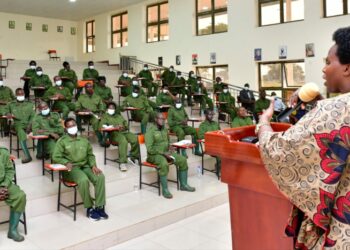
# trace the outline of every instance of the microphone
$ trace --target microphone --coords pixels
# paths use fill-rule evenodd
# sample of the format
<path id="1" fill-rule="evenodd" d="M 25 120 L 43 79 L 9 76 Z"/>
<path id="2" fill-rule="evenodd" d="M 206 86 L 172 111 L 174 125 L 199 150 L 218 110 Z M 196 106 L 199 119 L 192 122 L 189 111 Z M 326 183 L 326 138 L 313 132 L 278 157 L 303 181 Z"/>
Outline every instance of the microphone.
<path id="1" fill-rule="evenodd" d="M 299 109 L 302 104 L 302 103 L 306 103 L 311 101 L 315 99 L 320 93 L 320 91 L 318 85 L 312 82 L 308 83 L 307 83 L 300 88 L 298 94 L 298 100 L 297 104 L 293 107 L 291 107 L 287 108 L 283 111 L 276 117 L 276 121 L 279 122 L 289 122 L 289 117 L 291 113 L 298 109 Z"/>

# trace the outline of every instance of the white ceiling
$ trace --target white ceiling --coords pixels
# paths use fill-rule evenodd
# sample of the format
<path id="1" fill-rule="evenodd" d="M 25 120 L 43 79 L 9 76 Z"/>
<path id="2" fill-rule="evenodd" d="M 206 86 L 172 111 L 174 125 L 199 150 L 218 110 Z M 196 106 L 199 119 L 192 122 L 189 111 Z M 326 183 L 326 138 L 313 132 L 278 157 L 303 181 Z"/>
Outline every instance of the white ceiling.
<path id="1" fill-rule="evenodd" d="M 21 14 L 35 16 L 52 18 L 76 21 L 96 15 L 105 12 L 126 7 L 127 6 L 142 2 L 145 0 L 76 0 L 76 2 L 72 3 L 67 0 L 0 0 L 0 12 L 5 12 Z"/>

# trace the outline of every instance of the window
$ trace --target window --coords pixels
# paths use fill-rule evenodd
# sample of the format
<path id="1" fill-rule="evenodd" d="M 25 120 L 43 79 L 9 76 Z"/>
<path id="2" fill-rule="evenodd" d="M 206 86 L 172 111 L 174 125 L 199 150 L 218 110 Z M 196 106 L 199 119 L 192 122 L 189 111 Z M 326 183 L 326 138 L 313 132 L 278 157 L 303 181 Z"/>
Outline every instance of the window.
<path id="1" fill-rule="evenodd" d="M 294 21 L 303 20 L 304 18 L 304 0 L 259 0 L 259 25 L 261 26 L 274 24 L 290 22 Z"/>
<path id="2" fill-rule="evenodd" d="M 196 16 L 197 32 L 197 36 L 218 33 L 227 32 L 228 28 L 227 0 L 196 0 Z"/>
<path id="3" fill-rule="evenodd" d="M 226 83 L 230 82 L 229 81 L 228 74 L 228 65 L 217 65 L 215 66 L 209 66 L 197 67 L 196 69 L 197 75 L 210 80 L 215 81 L 216 77 L 221 77 L 222 81 Z M 212 85 L 208 86 L 209 85 L 205 86 L 210 89 L 214 88 L 213 87 Z"/>
<path id="4" fill-rule="evenodd" d="M 86 53 L 95 52 L 95 21 L 93 20 L 91 21 L 86 22 Z"/>
<path id="5" fill-rule="evenodd" d="M 123 12 L 125 13 L 118 14 L 111 17 L 112 33 L 112 48 L 123 47 L 127 46 L 128 44 L 128 16 L 127 12 Z"/>
<path id="6" fill-rule="evenodd" d="M 305 83 L 305 64 L 303 60 L 299 60 L 297 61 L 271 62 L 265 62 L 259 63 L 259 88 L 264 89 L 270 91 L 280 91 L 284 99 L 294 91 Z"/>
<path id="7" fill-rule="evenodd" d="M 161 3 L 156 4 L 148 6 L 147 7 L 147 43 L 169 40 L 169 21 L 168 19 L 169 15 L 168 2 L 163 2 Z"/>
<path id="8" fill-rule="evenodd" d="M 324 17 L 328 17 L 340 15 L 344 15 L 349 14 L 349 12 L 350 0 L 323 0 L 324 4 Z"/>

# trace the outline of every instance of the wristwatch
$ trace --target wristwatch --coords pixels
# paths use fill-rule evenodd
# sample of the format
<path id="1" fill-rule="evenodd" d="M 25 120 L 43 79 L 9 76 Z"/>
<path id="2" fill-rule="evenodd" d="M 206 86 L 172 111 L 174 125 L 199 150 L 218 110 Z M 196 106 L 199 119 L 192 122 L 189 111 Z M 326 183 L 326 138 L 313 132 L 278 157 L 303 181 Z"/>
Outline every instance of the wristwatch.
<path id="1" fill-rule="evenodd" d="M 270 123 L 268 122 L 264 122 L 256 124 L 255 133 L 257 136 L 260 128 L 260 127 L 265 126 L 270 126 Z"/>

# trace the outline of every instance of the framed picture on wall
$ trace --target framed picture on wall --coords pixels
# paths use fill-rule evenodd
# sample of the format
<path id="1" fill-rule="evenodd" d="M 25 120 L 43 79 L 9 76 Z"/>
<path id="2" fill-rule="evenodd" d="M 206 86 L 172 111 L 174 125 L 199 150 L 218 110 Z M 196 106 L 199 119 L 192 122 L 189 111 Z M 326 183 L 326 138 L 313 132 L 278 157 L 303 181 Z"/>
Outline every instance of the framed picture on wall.
<path id="1" fill-rule="evenodd" d="M 217 53 L 214 52 L 210 53 L 210 64 L 216 64 L 216 54 Z"/>
<path id="2" fill-rule="evenodd" d="M 286 59 L 287 57 L 287 46 L 285 45 L 281 45 L 283 46 L 279 46 L 279 59 Z"/>
<path id="3" fill-rule="evenodd" d="M 159 66 L 163 66 L 163 57 L 158 57 L 158 64 Z"/>
<path id="4" fill-rule="evenodd" d="M 9 22 L 9 29 L 15 29 L 15 21 L 11 20 Z"/>
<path id="5" fill-rule="evenodd" d="M 26 30 L 28 31 L 32 31 L 32 23 L 26 23 Z"/>
<path id="6" fill-rule="evenodd" d="M 309 43 L 305 45 L 305 51 L 306 57 L 314 57 L 315 55 L 315 50 L 314 43 Z"/>
<path id="7" fill-rule="evenodd" d="M 198 63 L 198 54 L 192 54 L 192 65 L 197 65 Z"/>
<path id="8" fill-rule="evenodd" d="M 255 48 L 254 51 L 254 60 L 257 61 L 261 61 L 262 57 L 262 49 L 260 48 Z"/>
<path id="9" fill-rule="evenodd" d="M 176 55 L 176 65 L 181 65 L 181 56 L 180 55 Z"/>
<path id="10" fill-rule="evenodd" d="M 75 27 L 71 27 L 71 35 L 76 35 L 76 28 Z"/>
<path id="11" fill-rule="evenodd" d="M 61 32 L 62 34 L 63 30 L 63 26 L 57 26 L 57 32 Z"/>
<path id="12" fill-rule="evenodd" d="M 48 32 L 48 25 L 47 24 L 43 24 L 42 27 L 42 32 Z"/>

